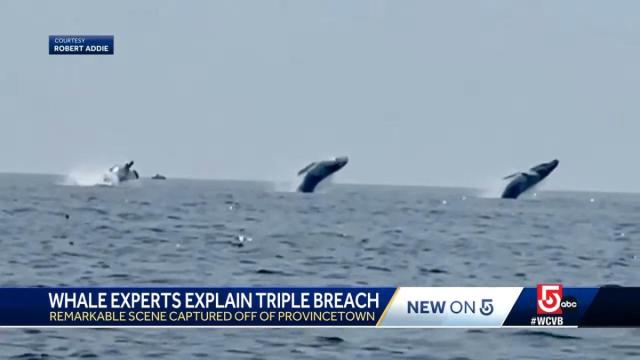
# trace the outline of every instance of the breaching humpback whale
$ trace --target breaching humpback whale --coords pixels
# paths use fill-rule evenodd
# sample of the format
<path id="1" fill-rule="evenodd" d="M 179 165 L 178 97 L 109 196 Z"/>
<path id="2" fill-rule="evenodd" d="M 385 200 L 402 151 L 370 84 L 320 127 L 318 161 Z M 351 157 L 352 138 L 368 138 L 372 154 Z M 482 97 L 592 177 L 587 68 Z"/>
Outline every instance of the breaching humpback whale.
<path id="1" fill-rule="evenodd" d="M 501 197 L 511 199 L 515 199 L 523 193 L 536 185 L 548 176 L 558 165 L 559 161 L 556 159 L 550 162 L 541 164 L 534 167 L 525 172 L 521 172 L 515 173 L 504 178 L 505 179 L 513 179 L 506 187 Z"/>
<path id="2" fill-rule="evenodd" d="M 139 179 L 139 175 L 137 171 L 131 169 L 131 168 L 135 161 L 131 161 L 123 165 L 125 166 L 117 166 L 119 165 L 114 166 L 109 169 L 109 173 L 117 177 L 118 181 L 121 182 L 131 180 Z"/>
<path id="3" fill-rule="evenodd" d="M 344 156 L 342 157 L 337 157 L 334 159 L 317 162 L 313 162 L 302 169 L 298 172 L 298 176 L 305 174 L 304 178 L 298 188 L 298 192 L 310 193 L 314 191 L 316 187 L 321 181 L 343 168 L 348 162 L 348 157 Z"/>

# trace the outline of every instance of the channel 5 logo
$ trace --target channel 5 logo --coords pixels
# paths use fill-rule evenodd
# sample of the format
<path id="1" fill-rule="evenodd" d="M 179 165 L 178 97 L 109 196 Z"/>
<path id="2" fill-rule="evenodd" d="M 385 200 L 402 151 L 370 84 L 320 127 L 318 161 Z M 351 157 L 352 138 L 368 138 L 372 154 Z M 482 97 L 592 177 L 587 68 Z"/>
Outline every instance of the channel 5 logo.
<path id="1" fill-rule="evenodd" d="M 563 297 L 563 288 L 562 284 L 537 284 L 537 315 L 562 315 L 562 310 L 561 305 Z"/>
<path id="2" fill-rule="evenodd" d="M 563 296 L 563 284 L 537 284 L 537 315 L 561 315 L 564 313 L 577 311 L 578 303 L 576 298 L 572 296 Z"/>

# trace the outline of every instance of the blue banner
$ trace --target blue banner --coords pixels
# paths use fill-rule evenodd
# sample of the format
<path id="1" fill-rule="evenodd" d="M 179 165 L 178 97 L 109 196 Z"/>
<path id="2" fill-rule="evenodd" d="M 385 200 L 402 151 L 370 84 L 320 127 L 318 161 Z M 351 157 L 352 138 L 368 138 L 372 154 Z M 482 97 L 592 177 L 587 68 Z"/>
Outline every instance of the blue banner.
<path id="1" fill-rule="evenodd" d="M 536 288 L 510 287 L 283 287 L 251 287 L 213 288 L 203 287 L 42 288 L 0 288 L 0 327 L 122 327 L 133 326 L 156 327 L 382 327 L 463 327 L 640 327 L 640 287 L 565 288 L 562 284 L 538 284 Z"/>
<path id="2" fill-rule="evenodd" d="M 49 35 L 49 55 L 114 55 L 114 35 Z"/>
<path id="3" fill-rule="evenodd" d="M 375 326 L 390 300 L 395 288 L 0 288 L 0 326 Z"/>

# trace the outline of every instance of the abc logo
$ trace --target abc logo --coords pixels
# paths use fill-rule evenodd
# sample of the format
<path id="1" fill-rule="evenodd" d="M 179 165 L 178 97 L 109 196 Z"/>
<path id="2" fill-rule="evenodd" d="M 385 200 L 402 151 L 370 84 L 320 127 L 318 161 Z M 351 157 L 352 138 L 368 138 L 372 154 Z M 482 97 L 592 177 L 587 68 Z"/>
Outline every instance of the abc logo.
<path id="1" fill-rule="evenodd" d="M 563 298 L 561 304 L 560 302 L 560 307 L 563 311 L 564 312 L 572 312 L 577 310 L 578 304 L 576 298 L 575 298 L 571 296 L 568 296 Z"/>

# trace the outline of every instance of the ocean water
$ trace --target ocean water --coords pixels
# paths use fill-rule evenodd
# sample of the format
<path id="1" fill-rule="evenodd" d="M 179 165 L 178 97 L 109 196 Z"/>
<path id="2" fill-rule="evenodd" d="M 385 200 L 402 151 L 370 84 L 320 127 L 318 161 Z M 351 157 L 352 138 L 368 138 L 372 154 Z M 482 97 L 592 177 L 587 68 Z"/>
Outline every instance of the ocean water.
<path id="1" fill-rule="evenodd" d="M 514 201 L 480 197 L 477 190 L 448 188 L 332 185 L 313 195 L 279 191 L 270 183 L 190 180 L 141 181 L 113 186 L 65 186 L 62 177 L 38 175 L 0 175 L 0 286 L 113 286 L 144 285 L 249 286 L 253 285 L 294 286 L 367 285 L 376 286 L 534 286 L 540 282 L 563 282 L 565 286 L 640 285 L 640 195 L 630 194 L 543 192 Z M 0 357 L 18 359 L 116 358 L 125 359 L 148 357 L 174 359 L 203 358 L 361 358 L 476 359 L 625 358 L 640 357 L 640 329 L 527 330 L 523 329 L 133 329 L 0 329 Z"/>

